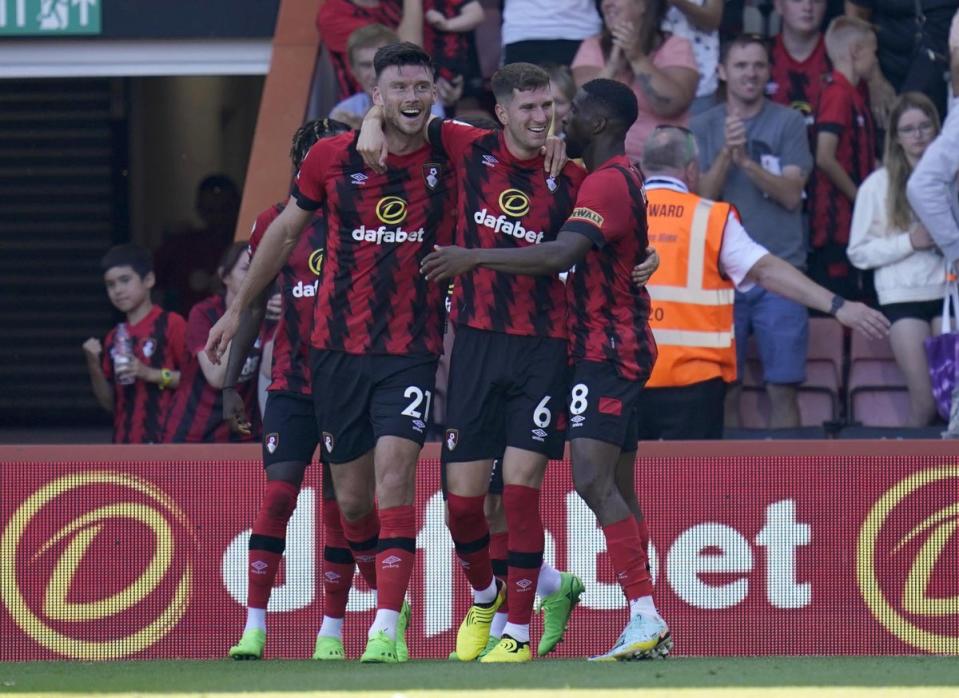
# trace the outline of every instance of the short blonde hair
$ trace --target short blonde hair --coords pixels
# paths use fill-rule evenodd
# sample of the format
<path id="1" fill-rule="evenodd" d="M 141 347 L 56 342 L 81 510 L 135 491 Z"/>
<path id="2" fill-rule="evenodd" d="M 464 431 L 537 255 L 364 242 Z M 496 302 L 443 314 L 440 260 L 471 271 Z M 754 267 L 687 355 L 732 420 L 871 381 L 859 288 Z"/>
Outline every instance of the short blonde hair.
<path id="1" fill-rule="evenodd" d="M 844 55 L 855 42 L 862 40 L 871 35 L 875 38 L 875 30 L 872 24 L 859 18 L 846 16 L 838 16 L 831 21 L 826 31 L 824 40 L 828 57 L 833 63 L 845 57 Z"/>
<path id="2" fill-rule="evenodd" d="M 381 24 L 374 23 L 359 28 L 353 31 L 348 38 L 346 49 L 348 59 L 351 64 L 355 61 L 355 52 L 362 49 L 377 48 L 399 42 L 399 38 L 395 31 Z"/>

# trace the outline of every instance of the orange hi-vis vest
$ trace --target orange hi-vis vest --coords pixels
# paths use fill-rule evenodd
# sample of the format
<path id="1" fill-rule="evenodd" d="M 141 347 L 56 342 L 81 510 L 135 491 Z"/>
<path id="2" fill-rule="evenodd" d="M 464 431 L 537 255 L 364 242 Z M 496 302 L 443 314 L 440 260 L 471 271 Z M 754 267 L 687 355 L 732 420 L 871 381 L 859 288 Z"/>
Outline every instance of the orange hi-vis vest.
<path id="1" fill-rule="evenodd" d="M 650 245 L 655 247 L 662 262 L 647 286 L 651 299 L 650 324 L 660 353 L 646 387 L 655 388 L 684 386 L 717 378 L 730 382 L 736 378 L 736 355 L 734 335 L 734 284 L 721 276 L 719 260 L 725 227 L 731 208 L 729 204 L 711 201 L 683 191 L 654 187 L 646 190 L 648 200 L 647 219 Z"/>

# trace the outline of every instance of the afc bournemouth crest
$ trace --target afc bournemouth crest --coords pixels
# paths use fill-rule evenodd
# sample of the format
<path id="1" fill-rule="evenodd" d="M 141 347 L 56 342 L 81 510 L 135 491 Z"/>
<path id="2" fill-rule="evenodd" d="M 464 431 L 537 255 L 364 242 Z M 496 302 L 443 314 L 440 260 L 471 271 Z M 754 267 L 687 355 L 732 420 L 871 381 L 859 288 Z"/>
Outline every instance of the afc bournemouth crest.
<path id="1" fill-rule="evenodd" d="M 445 442 L 448 451 L 453 451 L 458 444 L 459 436 L 458 429 L 447 429 Z"/>
<path id="2" fill-rule="evenodd" d="M 151 358 L 155 351 L 157 346 L 157 342 L 155 338 L 150 337 L 143 341 L 142 352 L 145 358 Z"/>
<path id="3" fill-rule="evenodd" d="M 430 190 L 435 190 L 439 184 L 442 170 L 441 169 L 441 165 L 437 163 L 428 163 L 423 166 L 423 171 L 425 182 Z"/>
<path id="4" fill-rule="evenodd" d="M 331 453 L 334 447 L 334 440 L 333 435 L 327 432 L 323 432 L 323 442 L 328 454 Z"/>
<path id="5" fill-rule="evenodd" d="M 554 177 L 550 176 L 547 176 L 546 181 L 547 187 L 550 193 L 554 193 L 558 187 L 558 185 Z"/>
<path id="6" fill-rule="evenodd" d="M 279 443 L 279 433 L 268 433 L 265 438 L 265 445 L 267 450 L 271 455 L 275 452 L 278 447 Z"/>

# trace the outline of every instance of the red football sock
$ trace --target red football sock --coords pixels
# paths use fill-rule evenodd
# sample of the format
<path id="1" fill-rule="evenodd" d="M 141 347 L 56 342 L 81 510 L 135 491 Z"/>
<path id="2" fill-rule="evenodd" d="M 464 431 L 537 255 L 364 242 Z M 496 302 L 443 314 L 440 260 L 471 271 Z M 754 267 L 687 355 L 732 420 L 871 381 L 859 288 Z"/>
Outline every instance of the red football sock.
<path id="1" fill-rule="evenodd" d="M 640 543 L 647 559 L 647 570 L 650 570 L 649 561 L 649 553 L 650 537 L 648 527 L 645 518 L 638 520 L 637 521 L 638 530 L 640 539 Z"/>
<path id="2" fill-rule="evenodd" d="M 376 555 L 380 530 L 380 521 L 376 509 L 369 514 L 352 522 L 341 516 L 342 527 L 357 567 L 370 589 L 377 589 L 376 562 Z"/>
<path id="3" fill-rule="evenodd" d="M 355 562 L 344 534 L 339 508 L 335 499 L 323 501 L 324 549 L 323 576 L 324 594 L 324 616 L 340 619 L 344 617 L 355 569 Z"/>
<path id="4" fill-rule="evenodd" d="M 495 577 L 501 580 L 505 588 L 508 588 L 508 532 L 490 534 L 490 544 L 489 548 L 493 573 Z M 507 613 L 509 609 L 509 598 L 508 593 L 504 596 L 504 601 L 497 613 Z"/>
<path id="5" fill-rule="evenodd" d="M 642 544 L 639 528 L 634 517 L 630 516 L 603 528 L 608 553 L 618 581 L 629 601 L 653 594 L 653 587 L 648 567 L 648 558 Z"/>
<path id="6" fill-rule="evenodd" d="M 415 510 L 412 505 L 387 508 L 380 511 L 381 526 L 378 552 L 376 556 L 376 568 L 378 587 L 378 609 L 400 611 L 408 588 L 414 565 L 416 542 Z"/>
<path id="7" fill-rule="evenodd" d="M 503 496 L 509 532 L 508 573 L 508 592 L 510 599 L 508 622 L 512 624 L 526 625 L 530 623 L 540 568 L 542 564 L 544 547 L 544 530 L 539 511 L 540 490 L 534 488 L 506 484 Z"/>
<path id="8" fill-rule="evenodd" d="M 449 493 L 447 499 L 449 514 L 449 529 L 455 545 L 457 557 L 473 590 L 486 590 L 494 580 L 489 547 L 490 539 L 487 521 L 484 512 L 485 495 L 469 497 Z"/>
<path id="9" fill-rule="evenodd" d="M 292 484 L 284 481 L 268 481 L 253 526 L 248 548 L 248 586 L 247 607 L 266 610 L 284 550 L 287 524 L 295 508 L 299 489 Z"/>

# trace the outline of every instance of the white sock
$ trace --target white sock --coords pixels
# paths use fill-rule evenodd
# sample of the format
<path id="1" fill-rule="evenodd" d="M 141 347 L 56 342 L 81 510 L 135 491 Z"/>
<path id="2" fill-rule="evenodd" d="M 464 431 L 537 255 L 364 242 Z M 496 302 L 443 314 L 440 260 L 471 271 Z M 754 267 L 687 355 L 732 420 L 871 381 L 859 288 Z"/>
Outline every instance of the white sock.
<path id="1" fill-rule="evenodd" d="M 544 561 L 541 567 L 536 592 L 542 599 L 556 592 L 560 587 L 562 579 L 561 580 L 560 572 Z"/>
<path id="2" fill-rule="evenodd" d="M 378 609 L 373 622 L 368 632 L 368 637 L 372 637 L 376 633 L 380 631 L 384 632 L 390 639 L 395 641 L 399 612 L 387 609 Z"/>
<path id="3" fill-rule="evenodd" d="M 530 633 L 528 624 L 521 625 L 508 622 L 503 630 L 503 634 L 511 637 L 519 642 L 530 642 Z"/>
<path id="4" fill-rule="evenodd" d="M 508 613 L 504 612 L 495 613 L 491 624 L 490 635 L 498 638 L 503 636 L 502 635 L 508 619 Z"/>
<path id="5" fill-rule="evenodd" d="M 247 614 L 246 625 L 243 631 L 255 629 L 266 631 L 266 609 L 247 608 Z"/>
<path id="6" fill-rule="evenodd" d="M 480 590 L 473 589 L 474 604 L 490 604 L 494 602 L 497 596 L 497 588 L 495 576 L 490 584 L 486 589 Z"/>
<path id="7" fill-rule="evenodd" d="M 652 596 L 647 595 L 636 599 L 630 600 L 630 617 L 634 618 L 639 615 L 650 616 L 657 616 L 658 613 L 653 601 Z"/>
<path id="8" fill-rule="evenodd" d="M 317 634 L 318 636 L 331 637 L 342 639 L 342 631 L 344 622 L 344 618 L 333 618 L 328 616 L 324 616 L 320 629 Z"/>

